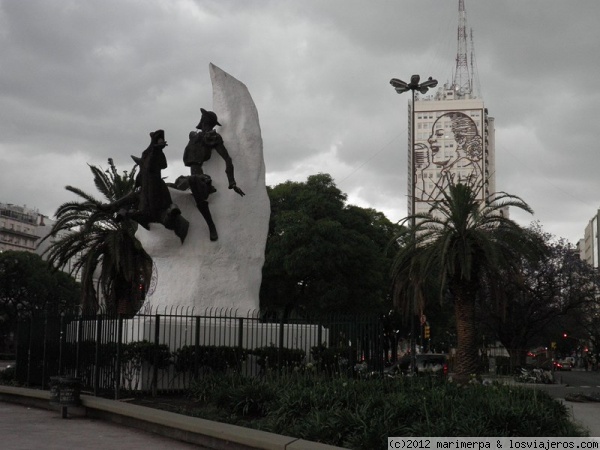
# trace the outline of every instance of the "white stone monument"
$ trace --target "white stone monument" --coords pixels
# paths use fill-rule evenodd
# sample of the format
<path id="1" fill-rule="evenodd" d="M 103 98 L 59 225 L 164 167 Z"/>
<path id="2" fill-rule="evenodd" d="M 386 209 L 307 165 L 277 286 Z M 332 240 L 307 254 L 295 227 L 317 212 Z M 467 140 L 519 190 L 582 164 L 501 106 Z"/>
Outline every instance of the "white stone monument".
<path id="1" fill-rule="evenodd" d="M 154 261 L 154 272 L 144 307 L 152 310 L 169 309 L 198 314 L 210 309 L 227 309 L 245 317 L 248 312 L 259 308 L 259 295 L 270 214 L 270 204 L 266 189 L 262 140 L 257 109 L 247 87 L 242 83 L 211 63 L 209 68 L 213 89 L 213 110 L 222 126 L 217 128 L 233 161 L 236 182 L 246 195 L 242 197 L 229 189 L 223 159 L 215 152 L 203 166 L 204 173 L 210 175 L 217 191 L 209 196 L 208 202 L 219 236 L 218 241 L 210 241 L 208 226 L 196 207 L 192 192 L 170 189 L 173 202 L 179 206 L 183 215 L 190 223 L 188 234 L 183 245 L 176 235 L 159 224 L 152 223 L 149 231 L 139 227 L 137 237 Z M 168 159 L 182 158 L 184 148 L 179 153 L 172 149 L 167 152 Z M 197 105 L 203 107 L 210 111 L 210 105 Z"/>

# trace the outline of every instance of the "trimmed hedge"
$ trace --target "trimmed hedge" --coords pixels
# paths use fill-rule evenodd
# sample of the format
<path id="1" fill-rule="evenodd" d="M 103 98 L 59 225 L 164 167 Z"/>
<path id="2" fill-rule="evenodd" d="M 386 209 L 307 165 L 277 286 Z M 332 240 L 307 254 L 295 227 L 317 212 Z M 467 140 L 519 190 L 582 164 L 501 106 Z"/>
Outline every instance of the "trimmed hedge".
<path id="1" fill-rule="evenodd" d="M 280 348 L 273 346 L 267 346 L 252 350 L 250 353 L 257 357 L 257 364 L 265 371 L 273 370 L 279 368 L 288 371 L 301 368 L 304 364 L 306 356 L 304 350 L 298 349 Z"/>
<path id="2" fill-rule="evenodd" d="M 198 354 L 196 357 L 196 346 L 192 345 L 187 345 L 173 352 L 174 362 L 176 371 L 181 372 L 193 371 L 196 366 L 196 358 L 197 360 L 198 368 L 207 369 L 224 374 L 229 368 L 239 372 L 242 362 L 246 360 L 247 354 L 246 350 L 234 347 L 214 346 L 198 346 Z"/>

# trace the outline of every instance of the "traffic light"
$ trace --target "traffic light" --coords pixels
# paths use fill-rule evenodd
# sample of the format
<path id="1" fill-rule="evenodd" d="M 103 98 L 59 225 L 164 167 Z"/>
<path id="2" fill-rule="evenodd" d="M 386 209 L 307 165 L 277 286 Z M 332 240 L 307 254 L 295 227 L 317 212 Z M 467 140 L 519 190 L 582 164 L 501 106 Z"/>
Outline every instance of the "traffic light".
<path id="1" fill-rule="evenodd" d="M 562 336 L 564 337 L 562 338 L 567 338 L 568 336 L 566 332 L 563 332 Z"/>
<path id="2" fill-rule="evenodd" d="M 428 325 L 427 324 L 424 328 L 424 337 L 425 339 L 429 339 L 430 337 L 430 326 Z"/>

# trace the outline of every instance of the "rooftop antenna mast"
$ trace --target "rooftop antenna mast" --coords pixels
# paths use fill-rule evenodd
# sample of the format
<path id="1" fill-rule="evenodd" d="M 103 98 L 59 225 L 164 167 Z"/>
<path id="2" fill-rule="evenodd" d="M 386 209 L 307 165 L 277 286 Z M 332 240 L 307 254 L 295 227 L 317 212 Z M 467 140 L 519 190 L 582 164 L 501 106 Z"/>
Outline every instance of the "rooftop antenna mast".
<path id="1" fill-rule="evenodd" d="M 477 64 L 475 56 L 474 43 L 473 35 L 473 31 L 471 28 L 470 33 L 470 43 L 471 61 L 470 59 L 472 82 L 472 94 L 474 98 L 480 98 L 482 97 L 480 81 L 479 80 Z"/>
<path id="2" fill-rule="evenodd" d="M 466 13 L 464 4 L 464 0 L 459 0 L 459 13 L 458 36 L 458 43 L 456 61 L 456 67 L 453 82 L 453 87 L 456 93 L 459 97 L 463 97 L 472 94 L 472 82 L 471 75 L 469 71 L 468 59 L 466 23 Z"/>

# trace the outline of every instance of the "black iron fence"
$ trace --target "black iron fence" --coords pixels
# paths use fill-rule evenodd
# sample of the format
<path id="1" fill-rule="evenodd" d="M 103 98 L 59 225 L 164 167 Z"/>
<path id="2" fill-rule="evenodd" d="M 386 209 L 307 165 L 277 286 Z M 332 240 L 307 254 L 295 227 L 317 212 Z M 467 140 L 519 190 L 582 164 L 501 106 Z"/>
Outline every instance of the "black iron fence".
<path id="1" fill-rule="evenodd" d="M 235 371 L 246 375 L 261 376 L 268 373 L 277 374 L 289 371 L 317 371 L 344 376 L 356 376 L 361 372 L 382 372 L 389 349 L 379 317 L 331 316 L 312 319 L 251 311 L 243 316 L 231 309 L 212 309 L 196 314 L 188 309 L 165 309 L 140 313 L 132 318 L 101 313 L 95 316 L 41 314 L 20 318 L 17 345 L 17 381 L 25 385 L 47 388 L 51 376 L 74 376 L 81 380 L 83 390 L 95 394 L 120 398 L 123 392 L 134 391 L 162 392 L 186 389 L 194 379 L 205 373 Z"/>

